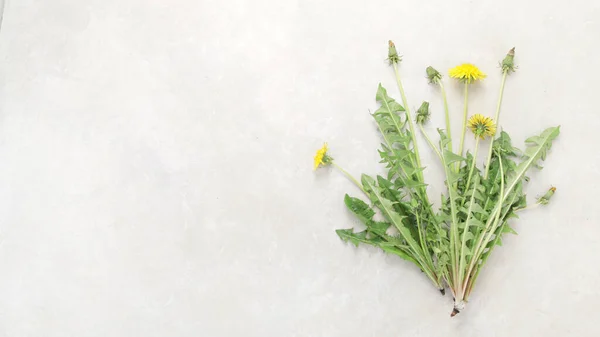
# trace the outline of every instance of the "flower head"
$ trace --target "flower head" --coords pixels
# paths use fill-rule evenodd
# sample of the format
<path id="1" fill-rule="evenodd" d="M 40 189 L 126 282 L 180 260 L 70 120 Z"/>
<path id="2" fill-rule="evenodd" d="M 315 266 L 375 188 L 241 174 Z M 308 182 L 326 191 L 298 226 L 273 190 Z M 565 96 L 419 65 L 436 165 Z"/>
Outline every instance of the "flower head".
<path id="1" fill-rule="evenodd" d="M 318 149 L 314 158 L 314 170 L 315 170 L 321 165 L 326 165 L 332 162 L 333 158 L 330 157 L 327 153 L 328 148 L 327 143 L 323 143 L 325 144 L 321 147 L 323 148 Z"/>
<path id="2" fill-rule="evenodd" d="M 426 68 L 427 79 L 428 78 L 430 82 L 431 83 L 435 83 L 436 81 L 441 79 L 442 77 L 441 73 L 440 73 L 434 68 L 430 66 Z"/>
<path id="3" fill-rule="evenodd" d="M 543 196 L 538 198 L 537 200 L 539 204 L 545 205 L 549 203 L 550 200 L 555 193 L 557 188 L 552 186 Z"/>
<path id="4" fill-rule="evenodd" d="M 429 103 L 425 100 L 416 112 L 416 122 L 419 124 L 423 124 L 427 122 L 429 120 L 430 116 L 429 107 Z"/>
<path id="5" fill-rule="evenodd" d="M 388 59 L 391 65 L 392 64 L 396 64 L 401 61 L 401 57 L 398 54 L 394 43 L 390 40 L 388 44 L 389 45 L 388 52 Z"/>
<path id="6" fill-rule="evenodd" d="M 484 79 L 487 75 L 481 71 L 475 65 L 471 64 L 463 64 L 450 69 L 449 73 L 450 77 L 455 78 L 463 82 L 467 83 L 471 83 L 478 80 Z"/>
<path id="7" fill-rule="evenodd" d="M 467 123 L 467 127 L 469 127 L 476 137 L 483 139 L 488 136 L 493 137 L 496 131 L 496 126 L 492 119 L 484 116 L 480 114 L 475 114 L 469 119 Z"/>
<path id="8" fill-rule="evenodd" d="M 515 48 L 512 48 L 507 54 L 506 56 L 501 63 L 502 70 L 508 72 L 506 73 L 514 72 L 516 68 L 514 64 Z"/>

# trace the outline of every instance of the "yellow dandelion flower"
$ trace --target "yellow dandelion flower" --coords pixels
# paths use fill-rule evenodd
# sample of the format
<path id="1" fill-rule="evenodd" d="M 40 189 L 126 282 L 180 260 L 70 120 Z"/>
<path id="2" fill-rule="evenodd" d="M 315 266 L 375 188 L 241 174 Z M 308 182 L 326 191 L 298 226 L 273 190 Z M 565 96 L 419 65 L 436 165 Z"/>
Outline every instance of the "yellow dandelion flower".
<path id="1" fill-rule="evenodd" d="M 450 77 L 455 78 L 463 82 L 470 83 L 475 81 L 484 79 L 487 75 L 481 71 L 475 65 L 466 63 L 455 67 L 450 69 L 449 73 Z"/>
<path id="2" fill-rule="evenodd" d="M 489 136 L 490 137 L 494 136 L 496 130 L 496 126 L 493 120 L 480 114 L 475 114 L 469 119 L 467 123 L 467 127 L 471 129 L 474 134 L 482 139 Z"/>
<path id="3" fill-rule="evenodd" d="M 331 159 L 327 154 L 328 148 L 327 143 L 323 143 L 325 144 L 319 150 L 318 149 L 314 158 L 314 170 L 315 170 L 321 165 L 327 165 L 331 160 Z"/>

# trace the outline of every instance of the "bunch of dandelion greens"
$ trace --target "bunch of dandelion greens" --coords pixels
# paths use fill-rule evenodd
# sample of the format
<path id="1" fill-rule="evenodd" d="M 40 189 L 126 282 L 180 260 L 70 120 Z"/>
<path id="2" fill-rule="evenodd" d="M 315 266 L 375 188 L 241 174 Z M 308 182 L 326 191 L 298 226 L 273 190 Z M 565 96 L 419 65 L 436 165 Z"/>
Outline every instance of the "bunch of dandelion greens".
<path id="1" fill-rule="evenodd" d="M 559 127 L 551 127 L 525 141 L 526 149 L 522 151 L 513 146 L 509 135 L 503 131 L 496 133 L 507 74 L 515 71 L 513 47 L 501 62 L 502 80 L 494 119 L 477 113 L 468 118 L 468 88 L 487 76 L 472 64 L 459 65 L 448 72 L 464 86 L 464 104 L 461 122 L 462 131 L 456 153 L 451 132 L 451 118 L 441 73 L 430 66 L 425 71 L 431 84 L 439 86 L 443 102 L 445 117 L 445 129 L 438 129 L 439 140 L 435 143 L 423 127 L 430 117 L 429 102 L 423 102 L 413 118 L 404 90 L 398 66 L 401 60 L 393 43 L 389 41 L 388 60 L 393 69 L 402 102 L 401 104 L 389 96 L 387 90 L 379 84 L 375 100 L 381 105 L 372 115 L 382 137 L 380 157 L 387 171 L 387 175 L 372 177 L 363 173 L 359 181 L 338 165 L 328 152 L 327 144 L 317 151 L 314 161 L 314 168 L 330 165 L 335 166 L 362 191 L 366 200 L 346 195 L 344 201 L 347 207 L 365 226 L 365 230 L 341 229 L 336 231 L 340 238 L 357 246 L 361 243 L 378 247 L 416 265 L 443 294 L 448 287 L 454 298 L 453 316 L 463 310 L 481 270 L 495 247 L 501 244 L 504 233 L 516 233 L 509 225 L 510 220 L 517 217 L 517 211 L 527 208 L 527 201 L 523 189 L 529 178 L 525 175 L 531 167 L 539 168 L 559 131 Z M 436 210 L 429 199 L 416 138 L 416 127 L 436 155 L 444 172 L 447 191 L 442 197 L 441 207 Z M 464 151 L 464 141 L 468 128 L 476 140 L 472 152 Z M 547 205 L 556 189 L 552 187 L 538 199 L 535 205 Z M 486 145 L 487 149 L 486 161 L 481 169 L 477 164 L 478 151 Z"/>

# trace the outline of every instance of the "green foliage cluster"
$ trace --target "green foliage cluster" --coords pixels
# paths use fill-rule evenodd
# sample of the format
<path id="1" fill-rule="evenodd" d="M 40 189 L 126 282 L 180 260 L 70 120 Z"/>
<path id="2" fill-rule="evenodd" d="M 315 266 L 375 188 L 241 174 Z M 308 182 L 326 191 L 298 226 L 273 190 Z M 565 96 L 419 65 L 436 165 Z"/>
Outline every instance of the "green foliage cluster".
<path id="1" fill-rule="evenodd" d="M 413 123 L 420 126 L 427 120 L 422 116 L 428 116 L 428 104 L 418 111 L 414 122 L 408 110 L 397 67 L 399 59 L 390 42 L 390 62 L 394 67 L 403 101 L 403 105 L 389 96 L 385 88 L 379 84 L 376 95 L 379 107 L 372 115 L 382 137 L 382 143 L 379 152 L 381 160 L 387 171 L 387 175 L 372 177 L 363 173 L 360 180 L 360 187 L 365 194 L 366 200 L 346 195 L 344 201 L 347 207 L 365 226 L 365 230 L 339 229 L 337 233 L 341 239 L 355 245 L 366 244 L 380 248 L 385 252 L 396 255 L 420 268 L 440 291 L 449 288 L 455 300 L 453 316 L 463 308 L 482 269 L 495 247 L 502 244 L 503 235 L 516 232 L 508 223 L 517 217 L 517 211 L 527 207 L 527 200 L 523 188 L 528 178 L 526 174 L 532 168 L 539 168 L 559 133 L 559 127 L 551 127 L 526 140 L 523 152 L 513 145 L 509 134 L 503 131 L 495 135 L 490 144 L 490 157 L 484 168 L 477 168 L 476 153 L 453 153 L 450 136 L 444 130 L 438 129 L 439 141 L 436 146 L 421 128 L 433 151 L 437 153 L 444 173 L 447 192 L 442 195 L 441 208 L 435 209 L 430 201 L 416 144 Z M 501 68 L 504 74 L 501 92 L 501 97 L 507 74 L 514 71 L 514 48 L 503 62 L 511 66 Z M 438 83 L 443 88 L 440 74 L 428 68 L 427 74 L 433 73 L 432 83 Z M 544 197 L 538 199 L 538 204 L 547 204 L 554 191 L 553 187 Z"/>

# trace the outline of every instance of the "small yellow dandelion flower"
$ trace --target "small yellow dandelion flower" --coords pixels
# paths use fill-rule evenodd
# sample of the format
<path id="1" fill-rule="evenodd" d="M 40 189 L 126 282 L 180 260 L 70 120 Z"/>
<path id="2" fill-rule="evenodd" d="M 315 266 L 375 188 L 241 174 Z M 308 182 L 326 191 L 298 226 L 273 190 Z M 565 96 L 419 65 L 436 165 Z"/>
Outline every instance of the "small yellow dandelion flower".
<path id="1" fill-rule="evenodd" d="M 487 75 L 481 71 L 475 65 L 466 63 L 455 67 L 450 69 L 449 73 L 450 77 L 455 78 L 463 82 L 470 83 L 475 81 L 484 79 Z"/>
<path id="2" fill-rule="evenodd" d="M 314 158 L 314 170 L 315 170 L 321 165 L 326 165 L 330 163 L 332 159 L 331 157 L 327 155 L 328 148 L 327 143 L 324 143 L 323 147 L 318 150 L 317 150 L 316 154 Z"/>
<path id="3" fill-rule="evenodd" d="M 489 136 L 490 137 L 494 136 L 496 130 L 496 126 L 493 120 L 480 114 L 475 114 L 469 119 L 467 123 L 467 127 L 471 129 L 474 134 L 482 139 Z"/>

